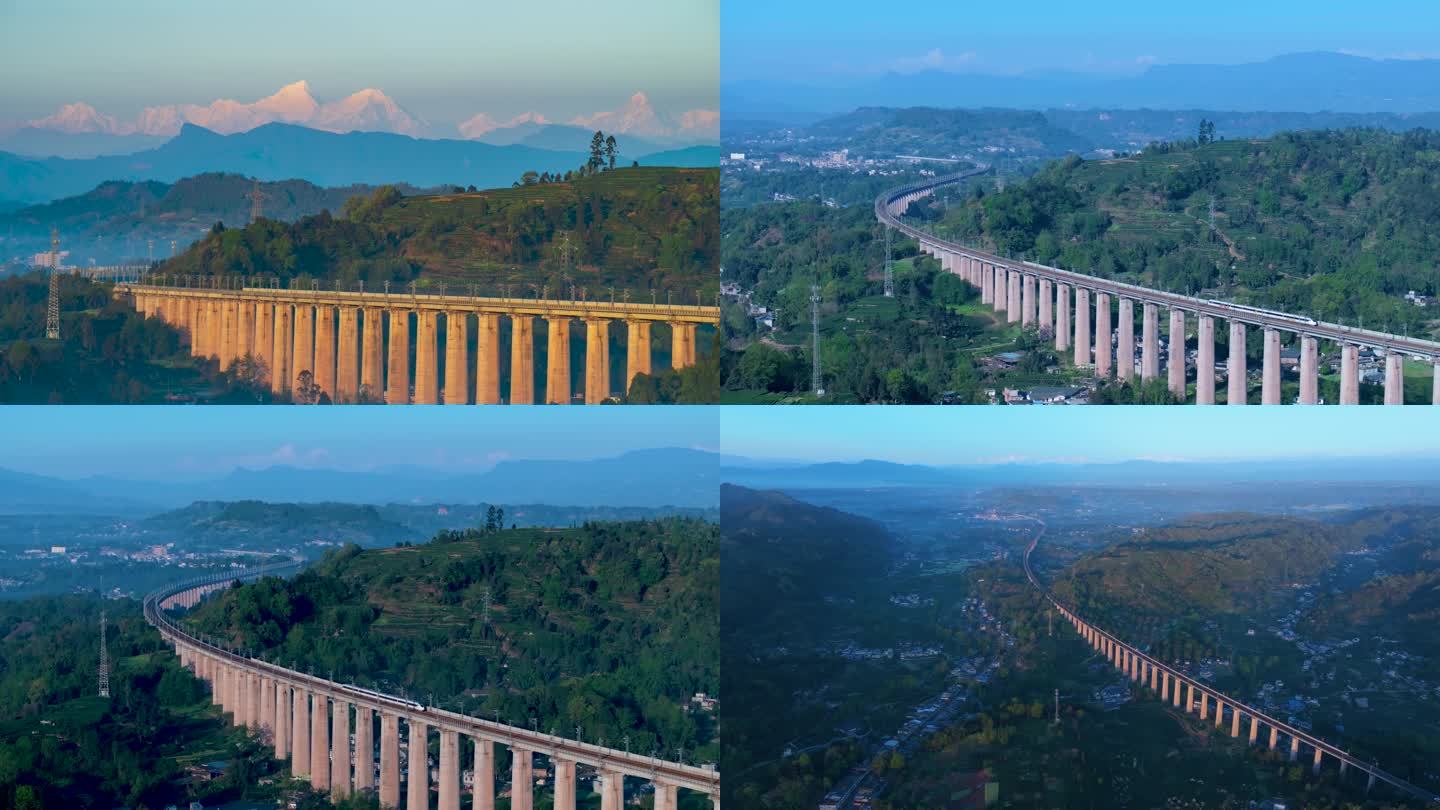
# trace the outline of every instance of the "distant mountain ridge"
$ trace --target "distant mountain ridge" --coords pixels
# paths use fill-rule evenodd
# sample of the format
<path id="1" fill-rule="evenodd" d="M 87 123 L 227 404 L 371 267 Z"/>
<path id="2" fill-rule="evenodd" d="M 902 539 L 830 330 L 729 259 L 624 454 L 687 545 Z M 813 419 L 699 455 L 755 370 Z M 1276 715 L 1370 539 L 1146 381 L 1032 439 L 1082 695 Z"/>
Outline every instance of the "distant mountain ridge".
<path id="1" fill-rule="evenodd" d="M 395 134 L 368 132 L 333 133 L 291 124 L 271 123 L 234 135 L 224 135 L 187 123 L 176 137 L 153 149 L 126 155 L 108 155 L 86 159 L 31 159 L 0 151 L 0 198 L 35 203 L 84 193 L 109 180 L 176 182 L 185 177 L 210 172 L 236 173 L 268 181 L 301 179 L 320 186 L 407 184 L 419 187 L 454 185 L 488 188 L 509 186 L 528 171 L 560 173 L 577 168 L 588 159 L 588 138 L 568 151 L 518 144 L 502 145 L 460 140 L 423 140 Z M 701 163 L 710 153 L 698 152 L 688 157 L 690 167 L 718 165 L 718 149 L 714 162 Z M 625 155 L 645 166 L 663 165 L 648 154 Z M 656 156 L 672 165 L 686 155 L 663 151 Z"/>
<path id="2" fill-rule="evenodd" d="M 354 472 L 276 466 L 260 470 L 238 469 L 222 477 L 181 482 L 124 479 L 105 476 L 66 480 L 0 470 L 0 506 L 11 512 L 33 512 L 30 503 L 42 504 L 48 512 L 105 512 L 107 508 L 158 509 L 184 507 L 198 501 L 254 501 L 307 504 L 330 502 L 353 504 L 433 503 L 518 503 L 563 506 L 718 507 L 718 454 L 679 447 L 632 451 L 615 457 L 575 461 L 543 460 L 506 460 L 487 472 L 453 474 L 425 468 Z"/>
<path id="3" fill-rule="evenodd" d="M 746 459 L 726 458 L 721 468 L 721 479 L 728 484 L 779 489 L 903 487 L 910 486 L 971 486 L 1124 484 L 1162 486 L 1203 483 L 1233 483 L 1243 481 L 1329 481 L 1367 483 L 1406 481 L 1440 481 L 1440 460 L 1371 458 L 1365 459 L 1275 460 L 1236 462 L 1192 462 L 1132 461 L 1113 463 L 1068 463 L 1047 462 L 935 466 L 872 460 L 771 467 Z"/>
<path id="4" fill-rule="evenodd" d="M 1234 65 L 1181 64 L 1153 66 L 1137 77 L 1114 78 L 1067 72 L 1039 75 L 1001 76 L 933 71 L 906 74 L 892 73 L 846 84 L 809 84 L 783 80 L 748 80 L 721 83 L 721 102 L 726 116 L 769 118 L 791 122 L 868 105 L 1042 108 L 1203 108 L 1243 111 L 1317 112 L 1321 111 L 1410 113 L 1440 111 L 1440 59 L 1377 59 L 1330 52 L 1284 54 L 1264 61 Z"/>

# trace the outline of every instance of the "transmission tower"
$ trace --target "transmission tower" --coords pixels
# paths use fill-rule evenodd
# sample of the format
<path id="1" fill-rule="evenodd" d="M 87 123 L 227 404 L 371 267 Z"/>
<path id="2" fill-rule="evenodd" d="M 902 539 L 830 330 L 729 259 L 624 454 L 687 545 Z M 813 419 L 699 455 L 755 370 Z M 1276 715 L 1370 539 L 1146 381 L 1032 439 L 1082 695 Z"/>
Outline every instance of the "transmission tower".
<path id="1" fill-rule="evenodd" d="M 173 239 L 171 241 L 171 258 L 175 257 L 177 253 L 177 240 Z"/>
<path id="2" fill-rule="evenodd" d="M 812 387 L 817 397 L 823 397 L 825 393 L 822 382 L 821 369 L 819 333 L 818 327 L 819 319 L 819 312 L 818 307 L 820 300 L 819 289 L 818 285 L 812 284 Z"/>
<path id="3" fill-rule="evenodd" d="M 50 272 L 47 307 L 46 334 L 47 339 L 60 340 L 58 275 L 59 269 L 58 231 L 52 227 L 52 234 L 50 260 Z"/>
<path id="4" fill-rule="evenodd" d="M 153 264 L 153 245 L 154 241 L 153 238 L 147 238 L 147 261 Z"/>
<path id="5" fill-rule="evenodd" d="M 98 675 L 99 696 L 106 698 L 110 697 L 108 652 L 106 645 L 106 612 L 102 610 L 100 621 L 100 649 Z"/>
<path id="6" fill-rule="evenodd" d="M 482 624 L 488 627 L 490 622 L 489 616 L 492 599 L 490 590 L 486 589 L 483 593 L 482 599 L 483 603 Z"/>
<path id="7" fill-rule="evenodd" d="M 892 257 L 891 228 L 885 227 L 885 249 L 886 251 L 884 269 L 884 296 L 894 298 L 894 279 Z"/>
<path id="8" fill-rule="evenodd" d="M 252 202 L 251 211 L 251 222 L 253 223 L 259 220 L 262 216 L 262 203 L 265 198 L 264 192 L 261 189 L 258 178 L 253 180 L 253 186 L 249 196 Z"/>
<path id="9" fill-rule="evenodd" d="M 1054 689 L 1054 724 L 1058 725 L 1060 721 L 1058 710 L 1058 689 Z"/>

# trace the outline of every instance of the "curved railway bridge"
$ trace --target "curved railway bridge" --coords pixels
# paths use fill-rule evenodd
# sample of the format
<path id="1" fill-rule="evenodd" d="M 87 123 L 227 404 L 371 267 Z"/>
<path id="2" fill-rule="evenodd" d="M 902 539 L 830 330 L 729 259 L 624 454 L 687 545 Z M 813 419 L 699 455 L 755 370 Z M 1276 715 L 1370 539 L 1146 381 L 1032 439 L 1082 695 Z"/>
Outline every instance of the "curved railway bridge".
<path id="1" fill-rule="evenodd" d="M 900 219 L 911 202 L 989 170 L 984 168 L 934 178 L 886 191 L 874 200 L 875 217 L 884 225 L 917 240 L 922 250 L 936 257 L 945 269 L 981 290 L 981 299 L 1008 319 L 1054 335 L 1056 351 L 1072 352 L 1075 366 L 1093 368 L 1096 377 L 1147 380 L 1160 376 L 1159 310 L 1168 310 L 1169 335 L 1182 335 L 1193 317 L 1197 332 L 1195 404 L 1215 404 L 1215 372 L 1214 334 L 1217 319 L 1228 322 L 1230 352 L 1226 368 L 1228 404 L 1245 405 L 1247 392 L 1245 338 L 1247 327 L 1263 329 L 1262 404 L 1281 404 L 1281 335 L 1295 335 L 1299 345 L 1300 404 L 1318 404 L 1319 346 L 1321 340 L 1338 347 L 1341 360 L 1340 404 L 1359 404 L 1359 359 L 1362 348 L 1384 358 L 1384 403 L 1403 405 L 1403 359 L 1407 357 L 1433 365 L 1432 403 L 1440 404 L 1440 343 L 1319 321 L 1312 318 L 1221 301 L 1168 293 L 1026 261 L 1013 260 L 933 236 Z M 1185 341 L 1168 341 L 1167 382 L 1172 394 L 1188 397 Z M 1137 304 L 1143 309 L 1139 365 L 1135 363 L 1134 309 Z M 1112 329 L 1111 298 L 1117 299 L 1117 321 Z"/>
<path id="2" fill-rule="evenodd" d="M 382 806 L 401 807 L 401 726 L 406 729 L 407 751 L 427 750 L 431 731 L 439 735 L 438 810 L 460 810 L 462 736 L 473 741 L 473 809 L 494 810 L 496 794 L 495 745 L 507 746 L 512 753 L 511 806 L 515 810 L 533 810 L 534 754 L 546 755 L 553 767 L 555 810 L 575 810 L 577 765 L 594 769 L 602 810 L 621 810 L 625 805 L 625 778 L 639 779 L 653 786 L 655 810 L 675 810 L 681 789 L 709 795 L 716 810 L 720 807 L 720 775 L 715 769 L 672 762 L 472 717 L 387 694 L 309 675 L 230 651 L 189 634 L 170 614 L 171 610 L 195 607 L 209 594 L 238 581 L 252 581 L 263 576 L 293 573 L 301 567 L 300 562 L 186 580 L 151 594 L 144 601 L 144 616 L 175 650 L 183 665 L 211 685 L 214 703 L 231 715 L 233 724 L 246 727 L 272 745 L 276 759 L 288 759 L 292 773 L 337 798 L 377 787 Z M 428 757 L 407 756 L 405 810 L 428 810 L 431 790 Z"/>
<path id="3" fill-rule="evenodd" d="M 1262 729 L 1268 749 L 1275 750 L 1282 744 L 1288 745 L 1290 762 L 1298 760 L 1303 750 L 1310 753 L 1313 773 L 1318 774 L 1326 760 L 1336 761 L 1342 777 L 1352 768 L 1367 775 L 1367 791 L 1378 781 L 1392 786 L 1408 796 L 1440 805 L 1440 796 L 1386 772 L 1373 763 L 1364 762 L 1336 746 L 1234 699 L 1147 654 L 1084 619 L 1040 583 L 1031 566 L 1031 557 L 1043 534 L 1042 530 L 1027 547 L 1023 559 L 1024 572 L 1029 581 L 1093 648 L 1135 683 L 1158 694 L 1161 701 L 1205 721 L 1213 715 L 1215 727 L 1223 729 L 1228 719 L 1230 737 L 1237 738 L 1245 731 L 1250 745 L 1260 744 Z"/>

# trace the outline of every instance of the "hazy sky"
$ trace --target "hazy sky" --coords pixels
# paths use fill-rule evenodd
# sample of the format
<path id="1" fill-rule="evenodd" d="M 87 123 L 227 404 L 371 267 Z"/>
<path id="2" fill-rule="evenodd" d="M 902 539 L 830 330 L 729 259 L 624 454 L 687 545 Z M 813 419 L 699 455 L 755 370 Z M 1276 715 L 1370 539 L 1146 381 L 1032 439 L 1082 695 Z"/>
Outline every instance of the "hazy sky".
<path id="1" fill-rule="evenodd" d="M 523 407 L 449 408 L 427 407 L 117 407 L 37 406 L 0 408 L 0 468 L 68 478 L 102 475 L 136 478 L 174 478 L 188 473 L 212 477 L 238 467 L 261 468 L 277 465 L 352 470 L 413 466 L 466 471 L 484 470 L 505 459 L 584 459 L 608 457 L 639 449 L 675 447 L 718 450 L 718 416 L 712 407 Z"/>
<path id="2" fill-rule="evenodd" d="M 803 408 L 723 408 L 720 449 L 727 454 L 762 459 L 813 461 L 850 461 L 869 459 L 934 465 L 1023 462 L 1114 462 L 1130 460 L 1216 460 L 1407 456 L 1435 457 L 1440 448 L 1436 416 L 1429 408 L 1353 409 L 1334 407 L 1227 408 L 1117 407 L 992 407 L 970 408 L 924 407 L 853 407 Z"/>
<path id="3" fill-rule="evenodd" d="M 1375 57 L 1440 58 L 1440 6 L 1432 0 L 1376 0 L 1360 3 L 1316 3 L 1311 0 L 1213 0 L 1185 3 L 1158 3 L 1153 0 L 1111 0 L 1101 3 L 1048 0 L 1024 3 L 965 0 L 917 0 L 891 5 L 863 0 L 724 0 L 722 19 L 722 79 L 836 79 L 926 68 L 1008 74 L 1026 71 L 1061 69 L 1113 73 L 1134 73 L 1153 63 L 1236 63 L 1262 60 L 1279 54 L 1320 50 L 1350 52 Z"/>
<path id="4" fill-rule="evenodd" d="M 322 103 L 370 86 L 380 89 L 413 114 L 438 122 L 461 120 L 482 111 L 501 116 L 536 109 L 552 118 L 616 109 L 635 91 L 645 91 L 661 113 L 717 106 L 719 0 L 545 0 L 541 2 L 479 2 L 475 0 L 254 0 L 218 3 L 189 0 L 0 0 L 0 118 L 29 119 L 50 113 L 61 103 L 85 100 L 103 112 L 129 118 L 146 105 L 208 102 L 223 97 L 248 103 L 304 78 Z"/>

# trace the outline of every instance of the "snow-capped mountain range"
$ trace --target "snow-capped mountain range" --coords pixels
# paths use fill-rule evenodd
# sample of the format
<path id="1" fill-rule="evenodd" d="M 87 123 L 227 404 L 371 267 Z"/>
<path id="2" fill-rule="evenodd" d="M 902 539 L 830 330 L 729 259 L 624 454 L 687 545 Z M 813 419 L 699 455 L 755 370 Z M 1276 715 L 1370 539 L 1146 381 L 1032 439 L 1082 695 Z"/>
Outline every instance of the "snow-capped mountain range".
<path id="1" fill-rule="evenodd" d="M 378 89 L 367 88 L 335 101 L 321 103 L 312 95 L 308 82 L 302 80 L 284 86 L 275 93 L 251 103 L 219 98 L 208 105 L 182 104 L 147 107 L 132 121 L 123 121 L 99 111 L 85 102 L 66 103 L 50 116 L 25 122 L 21 127 L 70 134 L 171 136 L 177 134 L 186 122 L 222 134 L 242 133 L 269 123 L 290 123 L 331 132 L 382 132 L 420 137 L 455 137 L 478 140 L 496 131 L 525 126 L 547 125 L 553 123 L 540 112 L 530 111 L 501 122 L 483 111 L 456 125 L 433 126 L 411 114 Z M 713 110 L 689 110 L 672 117 L 658 115 L 643 92 L 636 92 L 620 109 L 575 117 L 567 124 L 644 137 L 706 141 L 718 141 L 719 113 Z"/>

